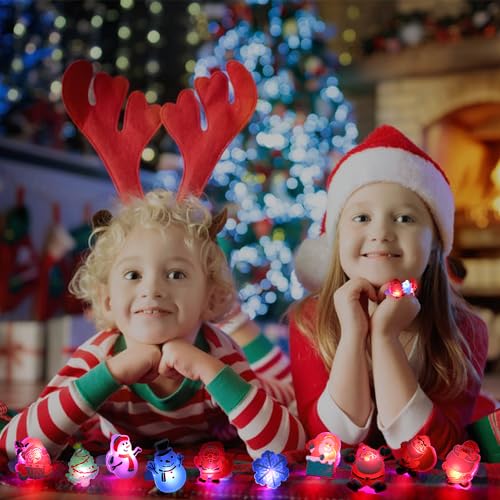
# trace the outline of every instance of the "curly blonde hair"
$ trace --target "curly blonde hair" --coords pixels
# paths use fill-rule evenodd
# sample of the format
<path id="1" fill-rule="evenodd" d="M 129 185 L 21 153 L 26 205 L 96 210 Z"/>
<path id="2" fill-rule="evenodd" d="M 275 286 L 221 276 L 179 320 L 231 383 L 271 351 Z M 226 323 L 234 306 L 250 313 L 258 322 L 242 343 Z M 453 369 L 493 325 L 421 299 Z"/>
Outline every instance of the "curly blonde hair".
<path id="1" fill-rule="evenodd" d="M 225 318 L 235 304 L 236 292 L 226 257 L 209 232 L 213 219 L 210 212 L 197 197 L 189 196 L 180 201 L 176 200 L 176 193 L 164 190 L 154 190 L 149 192 L 142 198 L 134 199 L 121 206 L 108 225 L 96 227 L 89 238 L 89 252 L 80 268 L 76 272 L 69 285 L 70 292 L 90 306 L 97 328 L 110 328 L 115 326 L 105 317 L 101 294 L 102 287 L 107 284 L 111 267 L 116 256 L 123 246 L 128 235 L 138 225 L 147 229 L 165 228 L 172 224 L 186 229 L 185 244 L 191 247 L 197 240 L 200 244 L 200 256 L 202 267 L 206 275 L 210 296 L 208 321 L 218 322 Z"/>

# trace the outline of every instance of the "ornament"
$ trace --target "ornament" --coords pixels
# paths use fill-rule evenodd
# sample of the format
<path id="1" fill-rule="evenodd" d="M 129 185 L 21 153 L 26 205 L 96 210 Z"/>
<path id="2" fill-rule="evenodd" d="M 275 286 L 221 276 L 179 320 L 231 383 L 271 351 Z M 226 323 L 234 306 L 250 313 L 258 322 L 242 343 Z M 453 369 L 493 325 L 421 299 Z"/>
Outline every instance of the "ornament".
<path id="1" fill-rule="evenodd" d="M 446 474 L 448 483 L 453 484 L 457 484 L 465 488 L 469 487 L 472 480 L 478 469 L 481 458 L 479 452 L 479 447 L 475 441 L 469 440 L 460 445 L 455 445 L 451 451 L 447 455 L 442 467 Z"/>
<path id="2" fill-rule="evenodd" d="M 399 32 L 399 36 L 406 46 L 414 47 L 422 43 L 425 33 L 423 24 L 420 21 L 414 20 L 407 23 L 402 26 Z"/>
<path id="3" fill-rule="evenodd" d="M 11 418 L 8 413 L 8 408 L 6 404 L 2 401 L 0 399 L 0 421 L 2 420 L 6 422 L 8 422 L 12 419 Z"/>
<path id="4" fill-rule="evenodd" d="M 52 466 L 50 456 L 39 438 L 26 437 L 21 441 L 15 441 L 15 447 L 17 462 L 14 468 L 20 479 L 43 479 L 48 477 L 52 471 Z"/>
<path id="5" fill-rule="evenodd" d="M 287 461 L 284 455 L 275 453 L 268 450 L 263 453 L 261 457 L 255 460 L 252 464 L 252 469 L 255 471 L 254 478 L 257 484 L 273 489 L 278 488 L 281 484 L 283 482 L 287 480 L 289 475 L 289 470 L 287 466 Z"/>
<path id="6" fill-rule="evenodd" d="M 386 489 L 385 478 L 385 467 L 384 460 L 382 456 L 382 451 L 386 454 L 385 449 L 377 450 L 362 443 L 357 448 L 352 467 L 350 481 L 346 484 L 351 490 L 355 491 L 364 486 L 372 487 L 377 493 Z"/>
<path id="7" fill-rule="evenodd" d="M 398 280 L 393 280 L 389 282 L 388 287 L 385 291 L 385 295 L 390 296 L 397 299 L 405 295 L 414 295 L 417 288 L 417 282 L 413 279 L 405 280 L 401 282 Z"/>
<path id="8" fill-rule="evenodd" d="M 177 491 L 184 486 L 187 477 L 186 470 L 182 464 L 184 458 L 182 454 L 178 454 L 170 447 L 168 438 L 155 443 L 156 452 L 153 460 L 147 462 L 147 471 L 152 474 L 155 484 L 158 490 L 164 493 L 172 493 Z"/>
<path id="9" fill-rule="evenodd" d="M 306 447 L 310 452 L 306 457 L 307 464 L 306 471 L 306 475 L 311 475 L 329 477 L 333 477 L 336 469 L 340 461 L 341 456 L 340 452 L 341 446 L 341 441 L 336 435 L 329 432 L 322 432 L 313 439 L 307 442 Z"/>
<path id="10" fill-rule="evenodd" d="M 269 218 L 266 217 L 261 220 L 257 221 L 252 224 L 252 227 L 257 238 L 262 238 L 260 237 L 266 236 L 270 234 L 273 227 L 273 220 Z"/>
<path id="11" fill-rule="evenodd" d="M 431 444 L 429 437 L 425 435 L 420 435 L 415 437 L 411 441 L 406 441 L 401 444 L 401 457 L 398 461 L 398 465 L 395 471 L 399 474 L 402 474 L 406 472 L 415 477 L 417 472 L 426 472 L 432 470 L 437 461 L 437 455 L 435 449 Z"/>
<path id="12" fill-rule="evenodd" d="M 283 34 L 285 38 L 298 35 L 298 26 L 296 21 L 294 18 L 290 18 L 283 22 Z"/>
<path id="13" fill-rule="evenodd" d="M 142 450 L 139 446 L 132 450 L 132 445 L 128 435 L 113 434 L 110 441 L 110 448 L 106 455 L 106 466 L 109 472 L 122 479 L 128 479 L 134 477 L 138 469 L 138 462 L 136 457 Z"/>
<path id="14" fill-rule="evenodd" d="M 314 75 L 316 76 L 320 74 L 324 71 L 324 65 L 323 61 L 319 57 L 314 55 L 310 55 L 310 56 L 306 58 L 304 65 L 305 70 L 306 74 L 310 75 Z"/>
<path id="15" fill-rule="evenodd" d="M 213 482 L 219 482 L 219 480 L 230 476 L 233 465 L 232 460 L 228 459 L 224 452 L 224 447 L 220 442 L 214 441 L 202 445 L 198 454 L 194 458 L 194 463 L 200 472 L 199 480 L 203 482 L 210 480 Z"/>
<path id="16" fill-rule="evenodd" d="M 79 443 L 74 445 L 75 450 L 68 464 L 68 473 L 65 475 L 69 482 L 76 485 L 77 484 L 83 487 L 88 487 L 91 480 L 95 478 L 99 473 L 99 469 L 90 453 Z"/>

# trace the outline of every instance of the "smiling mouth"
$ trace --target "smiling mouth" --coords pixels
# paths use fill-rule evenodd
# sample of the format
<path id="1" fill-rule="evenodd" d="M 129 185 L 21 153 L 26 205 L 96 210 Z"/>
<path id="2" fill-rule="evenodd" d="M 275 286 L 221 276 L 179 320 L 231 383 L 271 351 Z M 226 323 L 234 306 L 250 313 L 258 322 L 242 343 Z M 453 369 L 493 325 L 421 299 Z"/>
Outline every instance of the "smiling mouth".
<path id="1" fill-rule="evenodd" d="M 159 308 L 146 308 L 138 310 L 133 314 L 141 314 L 153 316 L 170 314 L 169 311 Z"/>
<path id="2" fill-rule="evenodd" d="M 389 253 L 385 252 L 368 252 L 370 253 L 366 253 L 360 254 L 363 256 L 361 257 L 370 258 L 375 258 L 373 259 L 380 258 L 396 258 L 400 257 L 400 254 Z"/>
<path id="3" fill-rule="evenodd" d="M 176 465 L 174 465 L 169 468 L 159 468 L 160 472 L 168 472 L 174 470 L 176 467 Z"/>

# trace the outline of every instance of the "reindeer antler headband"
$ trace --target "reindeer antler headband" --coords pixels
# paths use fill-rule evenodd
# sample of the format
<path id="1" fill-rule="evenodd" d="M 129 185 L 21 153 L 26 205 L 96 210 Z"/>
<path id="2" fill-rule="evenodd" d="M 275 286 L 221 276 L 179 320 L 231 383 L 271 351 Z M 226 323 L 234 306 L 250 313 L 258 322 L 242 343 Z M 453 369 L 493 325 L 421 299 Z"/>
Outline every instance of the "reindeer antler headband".
<path id="1" fill-rule="evenodd" d="M 139 177 L 140 158 L 144 148 L 156 133 L 162 122 L 178 146 L 184 161 L 183 177 L 178 190 L 177 198 L 182 200 L 187 194 L 201 195 L 221 155 L 232 140 L 244 127 L 254 112 L 257 100 L 257 91 L 251 73 L 238 61 L 228 61 L 227 69 L 234 93 L 233 102 L 229 102 L 229 84 L 226 75 L 218 70 L 210 78 L 202 77 L 195 80 L 196 95 L 192 89 L 182 90 L 175 104 L 167 103 L 162 106 L 147 104 L 143 92 L 133 91 L 127 101 L 122 129 L 118 130 L 118 119 L 130 84 L 123 76 L 113 77 L 101 72 L 94 75 L 91 63 L 84 61 L 76 61 L 69 66 L 63 75 L 62 86 L 63 101 L 71 119 L 91 143 L 104 164 L 122 201 L 127 202 L 131 196 L 144 197 Z M 206 128 L 202 129 L 200 105 L 202 106 L 206 121 Z M 94 102 L 90 102 L 90 93 L 93 88 Z"/>

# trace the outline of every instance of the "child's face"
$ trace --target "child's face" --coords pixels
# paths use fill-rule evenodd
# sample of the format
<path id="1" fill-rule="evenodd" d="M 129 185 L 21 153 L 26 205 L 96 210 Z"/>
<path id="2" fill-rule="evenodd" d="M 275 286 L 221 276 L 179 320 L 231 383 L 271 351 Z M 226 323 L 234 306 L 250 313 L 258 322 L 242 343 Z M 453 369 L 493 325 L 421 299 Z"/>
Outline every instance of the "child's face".
<path id="1" fill-rule="evenodd" d="M 412 278 L 419 280 L 427 265 L 434 241 L 434 227 L 432 218 L 426 206 L 420 197 L 412 191 L 397 184 L 384 182 L 367 185 L 354 192 L 347 202 L 340 216 L 338 239 L 340 261 L 344 271 L 350 279 L 357 277 L 365 278 L 375 286 L 380 286 L 393 279 L 402 280 Z"/>
<path id="2" fill-rule="evenodd" d="M 191 248 L 184 243 L 186 234 L 184 229 L 171 224 L 168 228 L 158 229 L 134 228 L 127 237 L 123 247 L 116 257 L 110 270 L 104 306 L 106 313 L 125 337 L 141 343 L 158 345 L 174 338 L 183 338 L 194 341 L 208 303 L 208 285 L 199 257 L 199 246 L 196 241 Z"/>

